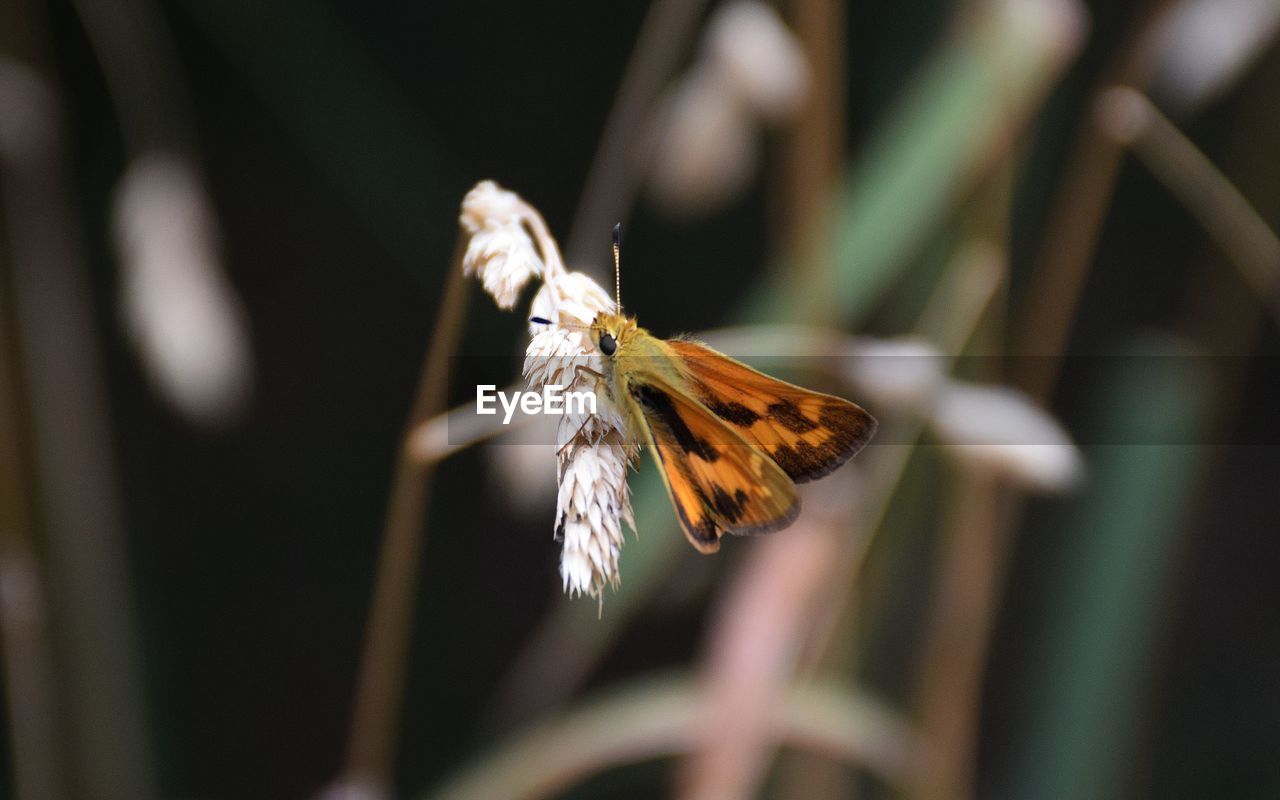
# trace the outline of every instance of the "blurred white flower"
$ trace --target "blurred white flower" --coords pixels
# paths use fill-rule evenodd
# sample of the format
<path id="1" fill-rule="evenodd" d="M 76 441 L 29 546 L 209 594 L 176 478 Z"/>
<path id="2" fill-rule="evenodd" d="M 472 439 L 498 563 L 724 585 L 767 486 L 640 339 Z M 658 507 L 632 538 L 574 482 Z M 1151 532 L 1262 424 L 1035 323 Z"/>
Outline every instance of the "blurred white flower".
<path id="1" fill-rule="evenodd" d="M 760 156 L 760 122 L 779 123 L 791 117 L 803 103 L 809 82 L 808 67 L 798 40 L 770 6 L 756 0 L 733 0 L 719 7 L 709 20 L 697 59 L 658 107 L 654 154 L 647 189 L 658 205 L 670 213 L 685 214 L 714 210 L 740 192 L 755 173 Z"/>
<path id="2" fill-rule="evenodd" d="M 950 454 L 974 467 L 996 473 L 1025 487 L 1048 492 L 1064 492 L 1076 486 L 1083 475 L 1084 467 L 1081 455 L 1067 433 L 1055 419 L 1037 406 L 1024 393 L 1005 387 L 952 382 L 946 386 L 936 400 L 929 415 L 933 430 L 947 446 Z"/>
<path id="3" fill-rule="evenodd" d="M 558 459 L 555 441 L 558 428 L 557 419 L 549 416 L 536 416 L 502 434 L 492 452 L 496 457 L 490 461 L 496 480 L 500 482 L 504 499 L 514 512 L 530 512 L 543 508 L 556 495 L 557 487 L 553 474 Z"/>
<path id="4" fill-rule="evenodd" d="M 1183 0 L 1164 14 L 1152 34 L 1156 65 L 1152 93 L 1176 112 L 1191 113 L 1209 103 L 1234 84 L 1249 67 L 1266 49 L 1280 27 L 1280 4 L 1274 0 Z"/>
<path id="5" fill-rule="evenodd" d="M 600 373 L 601 358 L 584 331 L 600 311 L 613 311 L 614 303 L 606 291 L 585 274 L 568 271 L 540 213 L 517 195 L 484 180 L 464 200 L 460 223 L 470 235 L 463 270 L 481 278 L 487 290 L 503 308 L 513 307 L 518 290 L 533 276 L 544 281 L 531 303 L 531 316 L 548 321 L 530 324 L 530 339 L 522 371 L 531 389 L 552 385 L 571 391 L 596 391 L 596 414 L 566 414 L 558 419 L 555 456 L 558 484 L 555 535 L 562 541 L 561 576 L 565 592 L 601 598 L 604 587 L 617 584 L 623 522 L 634 528 L 626 470 L 635 456 L 635 447 L 626 443 L 625 424 L 618 410 L 598 388 L 594 376 L 578 369 L 579 365 Z M 526 445 L 513 455 L 509 446 L 497 449 L 500 459 L 513 461 L 499 469 L 538 469 L 546 450 Z"/>
<path id="6" fill-rule="evenodd" d="M 114 230 L 121 263 L 121 304 L 124 321 L 148 375 L 162 395 L 186 416 L 206 424 L 226 422 L 242 410 L 251 392 L 252 362 L 245 312 L 221 269 L 216 252 L 214 218 L 196 170 L 184 159 L 173 154 L 153 152 L 136 158 L 125 173 L 117 193 L 114 209 Z"/>
<path id="7" fill-rule="evenodd" d="M 727 76 L 737 95 L 749 104 L 763 119 L 776 122 L 786 120 L 798 111 L 808 89 L 809 69 L 799 40 L 786 26 L 772 7 L 756 0 L 736 0 L 720 7 L 709 20 L 704 45 L 708 61 L 718 66 L 717 71 Z"/>
<path id="8" fill-rule="evenodd" d="M 947 360 L 937 349 L 922 339 L 911 338 L 881 339 L 863 337 L 850 342 L 846 349 L 845 376 L 855 388 L 865 393 L 872 404 L 887 408 L 904 407 L 923 408 L 934 398 L 949 379 L 946 372 Z"/>
<path id="9" fill-rule="evenodd" d="M 673 90 L 665 102 L 661 117 L 664 122 L 647 186 L 653 199 L 667 213 L 688 214 L 721 206 L 744 189 L 755 172 L 760 150 L 759 135 L 747 110 L 732 91 L 724 72 L 696 66 Z"/>

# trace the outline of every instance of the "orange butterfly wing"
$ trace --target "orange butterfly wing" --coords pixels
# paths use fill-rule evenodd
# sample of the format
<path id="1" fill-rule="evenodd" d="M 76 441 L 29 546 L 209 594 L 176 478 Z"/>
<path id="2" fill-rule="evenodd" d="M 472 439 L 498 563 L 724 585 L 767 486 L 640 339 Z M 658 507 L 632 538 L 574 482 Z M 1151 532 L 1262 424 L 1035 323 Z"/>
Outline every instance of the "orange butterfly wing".
<path id="1" fill-rule="evenodd" d="M 813 480 L 828 474 L 854 456 L 870 439 L 877 426 L 876 420 L 862 408 L 842 398 L 811 391 L 768 376 L 696 342 L 676 339 L 666 342 L 679 358 L 695 397 L 710 411 L 734 427 L 748 443 L 759 445 L 796 483 Z"/>
<path id="2" fill-rule="evenodd" d="M 790 524 L 799 513 L 799 501 L 791 480 L 775 462 L 763 454 L 695 399 L 659 377 L 631 381 L 627 389 L 642 411 L 650 448 L 662 472 L 672 502 L 686 536 L 697 550 L 706 553 L 716 552 L 723 533 L 756 534 L 777 530 Z"/>

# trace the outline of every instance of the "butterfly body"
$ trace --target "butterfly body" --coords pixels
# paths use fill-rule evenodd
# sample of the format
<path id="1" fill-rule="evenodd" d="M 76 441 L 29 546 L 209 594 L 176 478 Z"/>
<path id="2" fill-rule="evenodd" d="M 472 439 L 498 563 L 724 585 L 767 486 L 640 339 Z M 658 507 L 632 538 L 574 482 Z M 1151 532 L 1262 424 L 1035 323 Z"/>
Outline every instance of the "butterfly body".
<path id="1" fill-rule="evenodd" d="M 753 534 L 778 530 L 792 523 L 800 511 L 794 484 L 824 476 L 848 460 L 869 440 L 877 424 L 868 412 L 844 399 L 812 391 L 770 377 L 692 340 L 660 340 L 622 314 L 600 313 L 590 326 L 590 338 L 603 357 L 603 381 L 613 403 L 623 411 L 631 440 L 646 444 L 659 468 L 685 534 L 693 546 L 703 552 L 715 552 L 724 533 Z"/>

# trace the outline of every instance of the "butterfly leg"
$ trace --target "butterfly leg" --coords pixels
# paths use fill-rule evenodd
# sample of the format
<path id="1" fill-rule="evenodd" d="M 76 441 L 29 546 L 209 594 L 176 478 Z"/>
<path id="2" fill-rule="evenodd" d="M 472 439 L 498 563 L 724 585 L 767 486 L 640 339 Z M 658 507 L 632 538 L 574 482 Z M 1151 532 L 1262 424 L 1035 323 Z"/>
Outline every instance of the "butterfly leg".
<path id="1" fill-rule="evenodd" d="M 601 373 L 583 364 L 576 364 L 574 369 L 575 373 L 575 380 L 583 374 L 587 374 L 593 376 L 596 380 L 596 384 L 604 382 L 605 376 Z"/>
<path id="2" fill-rule="evenodd" d="M 588 418 L 584 419 L 582 423 L 577 430 L 557 451 L 557 456 L 561 456 L 569 446 L 585 428 L 590 419 Z"/>

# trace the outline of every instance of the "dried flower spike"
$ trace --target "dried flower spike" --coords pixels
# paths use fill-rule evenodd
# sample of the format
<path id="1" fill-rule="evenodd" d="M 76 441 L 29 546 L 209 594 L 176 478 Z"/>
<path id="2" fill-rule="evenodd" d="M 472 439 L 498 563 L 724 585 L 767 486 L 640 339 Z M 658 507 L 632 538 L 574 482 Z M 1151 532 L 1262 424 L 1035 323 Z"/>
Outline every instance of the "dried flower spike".
<path id="1" fill-rule="evenodd" d="M 501 308 L 514 308 L 519 290 L 535 276 L 543 281 L 531 304 L 530 317 L 548 320 L 549 324 L 531 323 L 523 373 L 531 389 L 555 385 L 569 391 L 596 393 L 596 413 L 561 417 L 557 433 L 557 476 L 559 484 L 555 522 L 556 537 L 562 541 L 561 574 L 564 590 L 572 596 L 586 594 L 601 600 L 604 586 L 617 586 L 623 522 L 635 529 L 625 472 L 635 456 L 635 448 L 625 442 L 623 417 L 604 394 L 596 391 L 595 380 L 578 366 L 601 371 L 600 356 L 588 342 L 582 327 L 590 324 L 598 312 L 614 310 L 614 302 L 606 291 L 585 274 L 567 271 L 558 247 L 540 214 L 519 196 L 485 180 L 466 194 L 459 222 L 470 237 L 464 258 L 464 272 L 477 276 Z"/>
<path id="2" fill-rule="evenodd" d="M 481 181 L 464 197 L 459 224 L 471 235 L 463 259 L 464 274 L 477 276 L 501 308 L 509 309 L 514 306 L 519 292 L 528 281 L 543 274 L 545 267 L 525 226 L 525 218 L 531 210 L 515 193 L 502 189 L 493 181 Z"/>

